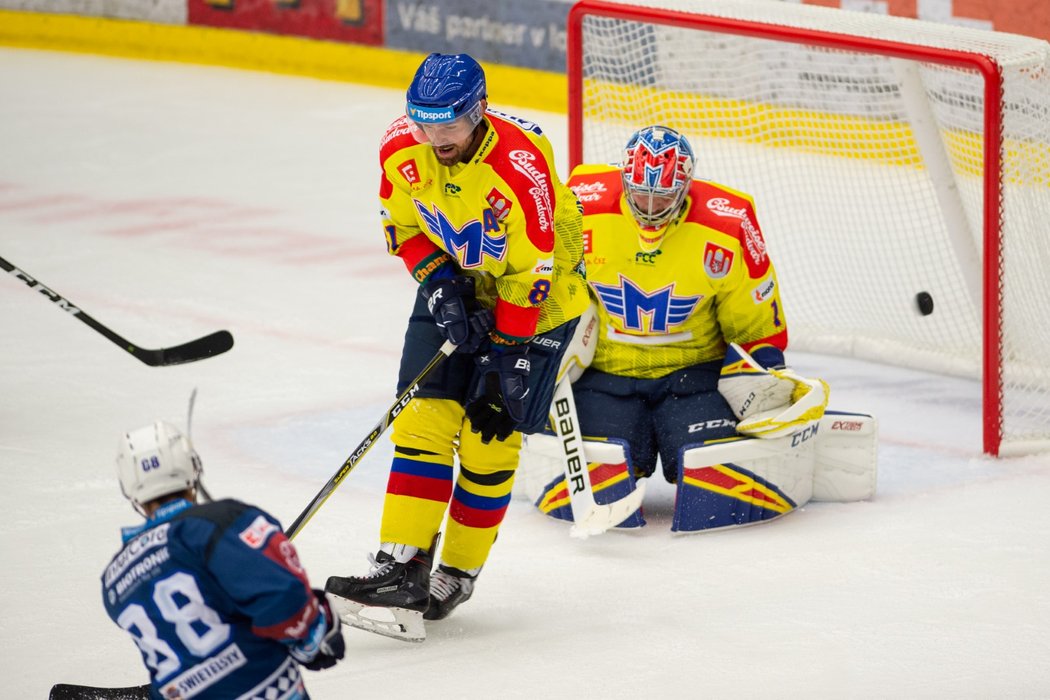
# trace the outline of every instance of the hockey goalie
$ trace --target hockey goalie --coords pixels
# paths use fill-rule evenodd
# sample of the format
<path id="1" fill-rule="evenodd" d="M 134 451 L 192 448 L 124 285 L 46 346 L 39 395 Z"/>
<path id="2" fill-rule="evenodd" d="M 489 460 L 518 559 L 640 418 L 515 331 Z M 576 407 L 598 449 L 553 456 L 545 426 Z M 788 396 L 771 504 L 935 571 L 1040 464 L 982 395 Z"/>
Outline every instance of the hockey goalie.
<path id="1" fill-rule="evenodd" d="M 574 521 L 573 535 L 591 536 L 611 527 L 631 528 L 644 525 L 642 484 L 657 472 L 677 487 L 672 530 L 687 533 L 774 520 L 814 499 L 850 501 L 872 497 L 875 488 L 877 423 L 869 414 L 826 411 L 830 390 L 823 380 L 805 378 L 786 367 L 787 322 L 776 276 L 749 195 L 713 182 L 693 178 L 694 153 L 687 139 L 673 129 L 653 125 L 631 135 L 619 165 L 580 165 L 568 180 L 583 207 L 588 281 L 596 303 L 592 323 L 581 322 L 563 367 L 550 415 L 550 435 L 529 436 L 518 475 L 539 510 L 553 517 Z"/>

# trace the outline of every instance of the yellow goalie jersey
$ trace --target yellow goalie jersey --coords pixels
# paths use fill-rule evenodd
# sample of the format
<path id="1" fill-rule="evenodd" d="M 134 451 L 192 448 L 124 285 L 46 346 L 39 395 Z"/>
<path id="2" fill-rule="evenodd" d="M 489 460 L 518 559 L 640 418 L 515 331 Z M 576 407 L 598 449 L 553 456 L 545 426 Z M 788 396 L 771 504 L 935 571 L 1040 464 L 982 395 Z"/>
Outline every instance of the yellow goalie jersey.
<path id="1" fill-rule="evenodd" d="M 575 168 L 568 182 L 584 207 L 584 247 L 588 281 L 598 302 L 600 325 L 599 345 L 591 367 L 602 372 L 640 378 L 656 378 L 695 364 L 723 359 L 728 342 L 736 342 L 749 350 L 766 344 L 785 350 L 787 342 L 787 330 L 776 276 L 754 213 L 754 201 L 747 195 L 712 182 L 693 180 L 683 211 L 671 223 L 660 248 L 650 253 L 640 251 L 639 228 L 623 197 L 620 171 L 611 165 L 582 165 Z"/>
<path id="2" fill-rule="evenodd" d="M 582 221 L 575 196 L 557 176 L 551 143 L 534 124 L 489 109 L 485 116 L 488 129 L 472 161 L 446 168 L 438 163 L 430 145 L 418 143 L 410 133 L 405 116 L 391 124 L 380 146 L 380 158 L 383 170 L 380 194 L 388 251 L 400 257 L 418 282 L 423 283 L 436 268 L 454 262 L 458 273 L 472 275 L 477 281 L 477 299 L 495 312 L 496 326 L 492 336 L 495 342 L 521 343 L 581 315 L 589 303 L 582 262 Z"/>

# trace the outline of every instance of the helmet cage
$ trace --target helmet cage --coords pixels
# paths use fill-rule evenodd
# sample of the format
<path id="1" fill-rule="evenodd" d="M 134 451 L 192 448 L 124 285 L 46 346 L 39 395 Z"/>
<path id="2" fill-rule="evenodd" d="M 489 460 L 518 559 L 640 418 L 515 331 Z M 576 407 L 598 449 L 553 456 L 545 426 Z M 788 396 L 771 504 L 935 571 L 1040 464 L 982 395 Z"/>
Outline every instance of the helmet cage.
<path id="1" fill-rule="evenodd" d="M 659 126 L 652 126 L 641 130 L 632 135 L 625 148 L 621 169 L 622 182 L 627 203 L 632 213 L 640 225 L 646 228 L 657 229 L 667 224 L 680 210 L 686 198 L 691 182 L 694 168 L 693 151 L 686 138 L 674 130 Z"/>

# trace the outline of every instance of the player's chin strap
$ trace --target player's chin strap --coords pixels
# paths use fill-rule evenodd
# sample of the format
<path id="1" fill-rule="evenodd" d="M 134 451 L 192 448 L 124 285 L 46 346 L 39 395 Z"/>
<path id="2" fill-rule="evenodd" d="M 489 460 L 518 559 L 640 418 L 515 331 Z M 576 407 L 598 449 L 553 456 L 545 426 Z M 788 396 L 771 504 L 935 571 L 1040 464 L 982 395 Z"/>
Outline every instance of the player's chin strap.
<path id="1" fill-rule="evenodd" d="M 550 412 L 550 420 L 561 447 L 560 456 L 564 469 L 574 523 L 570 531 L 571 536 L 583 539 L 600 534 L 618 525 L 639 509 L 644 498 L 644 483 L 639 482 L 634 490 L 619 500 L 606 504 L 599 504 L 595 501 L 571 384 L 590 364 L 593 359 L 598 340 L 598 316 L 593 304 L 581 317 L 563 358 Z"/>
<path id="2" fill-rule="evenodd" d="M 828 402 L 830 390 L 825 380 L 804 378 L 789 369 L 767 369 L 762 367 L 740 346 L 733 342 L 727 351 L 718 385 L 719 390 L 739 420 L 737 431 L 742 434 L 762 438 L 777 438 L 787 436 L 819 420 L 824 414 Z"/>

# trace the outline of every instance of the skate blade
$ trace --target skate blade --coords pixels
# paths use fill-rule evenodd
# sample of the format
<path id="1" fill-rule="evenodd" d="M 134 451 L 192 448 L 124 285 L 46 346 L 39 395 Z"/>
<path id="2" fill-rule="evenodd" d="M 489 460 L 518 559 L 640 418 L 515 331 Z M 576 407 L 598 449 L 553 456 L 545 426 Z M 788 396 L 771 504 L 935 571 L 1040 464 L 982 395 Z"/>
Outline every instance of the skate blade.
<path id="1" fill-rule="evenodd" d="M 380 635 L 404 641 L 418 643 L 424 641 L 426 637 L 422 612 L 395 607 L 383 607 L 369 606 L 329 593 L 337 612 L 344 623 L 350 626 Z"/>

